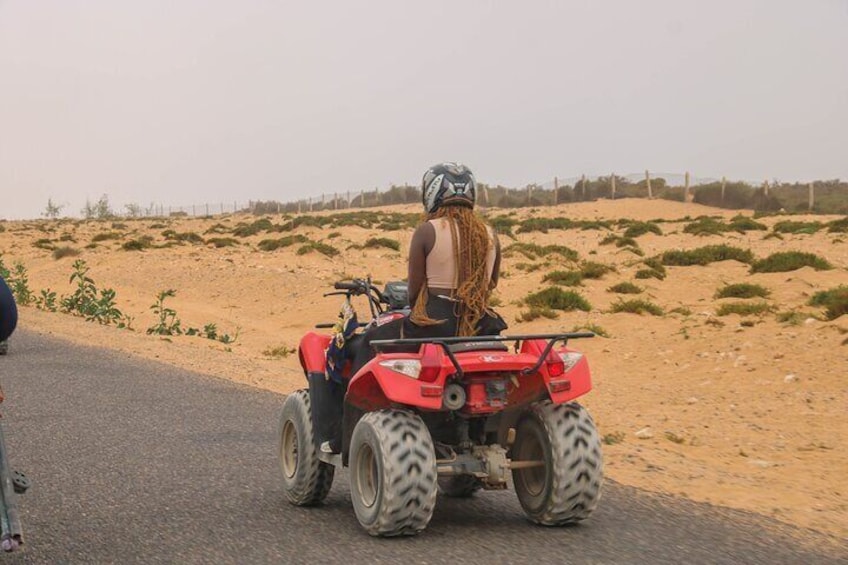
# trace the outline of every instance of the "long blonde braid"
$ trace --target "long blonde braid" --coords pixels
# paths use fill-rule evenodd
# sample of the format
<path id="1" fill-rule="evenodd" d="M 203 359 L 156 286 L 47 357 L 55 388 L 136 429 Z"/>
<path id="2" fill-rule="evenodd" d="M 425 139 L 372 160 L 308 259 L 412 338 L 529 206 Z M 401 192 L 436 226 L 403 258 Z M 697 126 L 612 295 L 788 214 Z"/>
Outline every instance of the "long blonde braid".
<path id="1" fill-rule="evenodd" d="M 490 281 L 487 266 L 487 260 L 492 243 L 486 224 L 471 208 L 464 206 L 443 206 L 432 213 L 426 219 L 446 218 L 450 226 L 456 268 L 455 297 L 458 301 L 455 306 L 454 312 L 459 320 L 457 331 L 458 336 L 475 336 L 477 324 L 486 310 L 490 293 Z M 443 323 L 446 320 L 435 320 L 428 317 L 426 308 L 429 290 L 425 281 L 421 288 L 410 317 L 411 321 L 418 325 L 425 326 Z"/>

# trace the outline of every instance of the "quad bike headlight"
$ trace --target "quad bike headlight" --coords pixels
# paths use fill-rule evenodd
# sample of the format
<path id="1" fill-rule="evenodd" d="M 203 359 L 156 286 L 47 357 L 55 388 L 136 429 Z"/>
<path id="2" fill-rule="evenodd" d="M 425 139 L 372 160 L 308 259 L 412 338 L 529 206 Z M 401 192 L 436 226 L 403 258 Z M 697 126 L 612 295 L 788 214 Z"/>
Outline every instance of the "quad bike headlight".
<path id="1" fill-rule="evenodd" d="M 569 371 L 583 358 L 583 354 L 578 352 L 560 352 L 559 355 L 563 362 L 565 367 L 565 372 Z"/>
<path id="2" fill-rule="evenodd" d="M 395 360 L 387 360 L 379 362 L 379 365 L 393 371 L 418 380 L 421 369 L 421 362 L 416 359 L 397 359 Z"/>

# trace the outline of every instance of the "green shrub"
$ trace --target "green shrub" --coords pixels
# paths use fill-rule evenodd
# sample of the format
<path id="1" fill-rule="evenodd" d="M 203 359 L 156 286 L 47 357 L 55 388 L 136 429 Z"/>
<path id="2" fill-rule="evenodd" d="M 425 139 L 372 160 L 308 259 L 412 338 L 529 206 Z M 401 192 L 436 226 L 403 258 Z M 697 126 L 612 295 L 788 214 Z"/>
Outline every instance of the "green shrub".
<path id="1" fill-rule="evenodd" d="M 554 218 L 528 218 L 520 222 L 516 233 L 523 233 L 536 232 L 547 233 L 551 229 L 569 229 L 574 227 L 574 222 L 568 218 L 562 217 Z"/>
<path id="2" fill-rule="evenodd" d="M 667 251 L 661 255 L 660 259 L 662 264 L 666 266 L 678 266 L 705 265 L 715 262 L 729 260 L 735 260 L 744 263 L 749 264 L 754 261 L 754 257 L 750 250 L 745 250 L 723 244 L 719 245 L 712 245 L 690 250 L 673 250 Z"/>
<path id="3" fill-rule="evenodd" d="M 109 240 L 115 240 L 120 239 L 124 236 L 122 234 L 115 232 L 110 231 L 106 232 L 102 232 L 97 234 L 92 238 L 92 242 L 99 242 Z"/>
<path id="4" fill-rule="evenodd" d="M 219 223 L 216 223 L 205 231 L 204 234 L 221 234 L 230 233 L 232 230 L 223 224 Z"/>
<path id="5" fill-rule="evenodd" d="M 776 318 L 779 323 L 785 323 L 794 326 L 798 326 L 807 318 L 811 315 L 796 311 L 785 311 L 783 312 L 777 312 Z"/>
<path id="6" fill-rule="evenodd" d="M 660 307 L 647 300 L 639 299 L 632 299 L 634 300 L 622 301 L 613 304 L 609 310 L 613 313 L 621 313 L 619 312 L 633 313 L 641 315 L 647 313 L 656 316 L 662 316 L 664 312 Z"/>
<path id="7" fill-rule="evenodd" d="M 57 260 L 67 257 L 79 256 L 81 252 L 77 249 L 69 246 L 63 246 L 55 249 L 52 254 L 54 259 Z"/>
<path id="8" fill-rule="evenodd" d="M 343 234 L 339 233 L 341 232 L 335 231 L 327 235 L 327 239 L 334 239 L 339 237 Z"/>
<path id="9" fill-rule="evenodd" d="M 759 297 L 766 298 L 770 295 L 770 291 L 761 285 L 746 283 L 728 284 L 715 292 L 715 299 L 730 298 L 741 298 L 745 299 Z"/>
<path id="10" fill-rule="evenodd" d="M 557 245 L 547 245 L 543 246 L 533 243 L 514 243 L 504 249 L 504 255 L 512 255 L 515 253 L 519 253 L 532 260 L 552 254 L 558 254 L 568 260 L 578 260 L 578 253 L 572 249 L 565 246 Z"/>
<path id="11" fill-rule="evenodd" d="M 584 330 L 589 331 L 601 337 L 606 338 L 612 337 L 610 335 L 604 328 L 597 324 L 591 323 L 586 324 L 578 325 L 573 326 L 571 332 L 578 332 Z"/>
<path id="12" fill-rule="evenodd" d="M 122 249 L 126 251 L 139 251 L 150 248 L 152 244 L 152 237 L 148 236 L 139 237 L 141 238 L 126 241 L 122 246 Z"/>
<path id="13" fill-rule="evenodd" d="M 622 235 L 625 238 L 635 238 L 648 233 L 653 233 L 657 235 L 663 235 L 662 231 L 658 225 L 652 222 L 632 221 Z"/>
<path id="14" fill-rule="evenodd" d="M 643 260 L 643 262 L 647 268 L 638 270 L 635 275 L 635 279 L 644 279 L 655 278 L 659 280 L 664 280 L 666 276 L 666 270 L 659 258 L 655 257 Z"/>
<path id="15" fill-rule="evenodd" d="M 607 289 L 608 292 L 616 293 L 621 294 L 638 294 L 643 292 L 643 289 L 633 283 L 625 281 L 612 286 Z"/>
<path id="16" fill-rule="evenodd" d="M 756 230 L 764 231 L 768 229 L 767 226 L 749 217 L 740 214 L 731 218 L 730 226 L 733 230 L 742 233 L 749 231 L 758 231 Z"/>
<path id="17" fill-rule="evenodd" d="M 584 261 L 579 268 L 583 278 L 590 279 L 601 279 L 606 273 L 615 272 L 615 267 L 606 264 L 589 261 Z"/>
<path id="18" fill-rule="evenodd" d="M 557 270 L 546 274 L 543 279 L 543 282 L 550 282 L 554 284 L 565 286 L 577 286 L 581 285 L 583 274 L 579 271 L 567 271 Z"/>
<path id="19" fill-rule="evenodd" d="M 269 218 L 261 218 L 249 224 L 241 223 L 236 226 L 232 231 L 232 234 L 236 237 L 246 237 L 255 235 L 262 231 L 266 231 L 275 227 Z"/>
<path id="20" fill-rule="evenodd" d="M 200 244 L 204 243 L 204 239 L 199 235 L 193 232 L 185 232 L 179 233 L 172 230 L 167 230 L 162 233 L 166 240 L 181 243 L 186 242 Z"/>
<path id="21" fill-rule="evenodd" d="M 810 299 L 808 304 L 812 306 L 824 306 L 826 309 L 825 314 L 826 320 L 834 320 L 845 314 L 848 314 L 848 286 L 841 285 L 835 288 L 815 293 Z"/>
<path id="22" fill-rule="evenodd" d="M 540 318 L 555 319 L 558 317 L 558 313 L 554 310 L 550 308 L 542 306 L 532 306 L 527 310 L 521 312 L 517 317 L 517 321 L 522 322 L 528 322 Z"/>
<path id="23" fill-rule="evenodd" d="M 224 238 L 219 237 L 215 238 L 209 238 L 204 242 L 208 245 L 214 245 L 215 248 L 231 247 L 235 246 L 239 244 L 238 240 L 231 238 Z"/>
<path id="24" fill-rule="evenodd" d="M 726 303 L 721 305 L 716 312 L 717 316 L 725 316 L 731 314 L 736 314 L 741 316 L 756 315 L 760 315 L 774 311 L 773 310 L 773 306 L 765 302 L 738 302 L 736 303 Z"/>
<path id="25" fill-rule="evenodd" d="M 822 223 L 817 221 L 808 222 L 784 220 L 776 223 L 773 227 L 773 231 L 777 233 L 806 234 L 813 234 L 820 230 L 824 227 Z"/>
<path id="26" fill-rule="evenodd" d="M 508 236 L 514 239 L 514 235 L 512 231 L 513 227 L 519 224 L 519 222 L 513 218 L 505 216 L 497 216 L 495 217 L 487 218 L 489 225 L 494 229 L 496 233 Z"/>
<path id="27" fill-rule="evenodd" d="M 303 255 L 311 252 L 316 251 L 328 257 L 332 257 L 338 255 L 339 251 L 335 248 L 327 244 L 310 241 L 299 248 L 296 255 Z"/>
<path id="28" fill-rule="evenodd" d="M 33 246 L 37 248 L 46 250 L 51 251 L 55 249 L 55 246 L 52 240 L 43 238 L 37 240 L 32 243 Z"/>
<path id="29" fill-rule="evenodd" d="M 364 248 L 378 248 L 382 247 L 390 249 L 396 251 L 400 251 L 400 243 L 396 240 L 388 238 L 369 238 L 363 245 Z"/>
<path id="30" fill-rule="evenodd" d="M 793 251 L 787 252 L 780 252 L 770 255 L 764 259 L 754 262 L 750 270 L 751 273 L 761 273 L 786 272 L 796 270 L 808 266 L 818 270 L 829 270 L 834 267 L 827 261 L 811 253 Z"/>
<path id="31" fill-rule="evenodd" d="M 707 235 L 718 235 L 731 230 L 730 226 L 729 226 L 719 219 L 707 216 L 700 216 L 695 221 L 688 224 L 683 228 L 683 232 L 689 234 L 702 236 Z"/>
<path id="32" fill-rule="evenodd" d="M 829 233 L 848 233 L 848 217 L 846 217 L 841 219 L 832 221 L 826 224 L 828 228 Z"/>
<path id="33" fill-rule="evenodd" d="M 530 263 L 522 262 L 515 265 L 516 269 L 521 270 L 527 272 L 534 272 L 541 269 L 549 266 L 549 262 L 537 263 Z"/>
<path id="34" fill-rule="evenodd" d="M 258 243 L 258 249 L 265 251 L 273 251 L 277 249 L 288 247 L 298 243 L 306 243 L 309 241 L 306 236 L 299 234 L 287 236 L 277 239 L 267 239 L 263 240 Z"/>
<path id="35" fill-rule="evenodd" d="M 575 310 L 590 311 L 591 307 L 590 303 L 579 294 L 573 291 L 565 291 L 557 287 L 549 287 L 545 289 L 529 295 L 524 299 L 526 305 L 547 308 L 556 310 L 571 311 Z"/>

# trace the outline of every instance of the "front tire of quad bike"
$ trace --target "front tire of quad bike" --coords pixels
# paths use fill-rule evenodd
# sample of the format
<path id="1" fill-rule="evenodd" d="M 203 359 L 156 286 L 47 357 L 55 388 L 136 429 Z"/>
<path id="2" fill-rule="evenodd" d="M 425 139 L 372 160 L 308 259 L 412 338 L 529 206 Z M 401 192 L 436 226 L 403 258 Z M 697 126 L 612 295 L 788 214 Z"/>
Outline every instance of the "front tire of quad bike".
<path id="1" fill-rule="evenodd" d="M 587 519 L 596 507 L 600 498 L 603 479 L 603 464 L 600 441 L 597 430 L 589 413 L 577 403 L 554 405 L 549 400 L 533 404 L 524 414 L 517 427 L 516 439 L 511 452 L 511 459 L 515 461 L 543 460 L 543 466 L 512 470 L 514 487 L 521 505 L 530 520 L 541 525 L 556 526 L 574 523 Z"/>
<path id="2" fill-rule="evenodd" d="M 323 501 L 329 492 L 334 478 L 334 466 L 320 461 L 318 457 L 318 448 L 314 437 L 310 398 L 307 390 L 299 390 L 286 397 L 283 406 L 278 433 L 279 440 L 278 449 L 285 493 L 288 500 L 293 504 L 299 506 L 315 505 Z"/>
<path id="3" fill-rule="evenodd" d="M 352 435 L 350 449 L 350 480 L 351 496 L 356 516 L 363 528 L 372 536 L 391 536 L 414 535 L 425 529 L 433 514 L 437 492 L 437 475 L 435 453 L 429 430 L 419 416 L 407 411 L 388 409 L 367 413 L 359 420 Z"/>
<path id="4" fill-rule="evenodd" d="M 470 475 L 456 475 L 452 476 L 438 477 L 438 483 L 439 491 L 446 496 L 453 498 L 469 498 L 477 491 L 481 489 L 482 485 L 479 479 Z"/>

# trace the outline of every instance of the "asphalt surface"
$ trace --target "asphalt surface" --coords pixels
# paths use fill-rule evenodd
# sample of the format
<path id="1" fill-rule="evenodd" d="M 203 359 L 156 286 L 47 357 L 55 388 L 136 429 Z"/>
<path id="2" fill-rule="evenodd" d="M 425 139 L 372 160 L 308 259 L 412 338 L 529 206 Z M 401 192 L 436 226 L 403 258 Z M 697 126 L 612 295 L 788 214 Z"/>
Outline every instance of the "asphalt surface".
<path id="1" fill-rule="evenodd" d="M 440 499 L 428 530 L 413 539 L 373 539 L 360 529 L 350 504 L 346 472 L 340 473 L 324 506 L 309 509 L 290 506 L 283 497 L 275 449 L 282 396 L 105 350 L 81 347 L 21 331 L 12 338 L 9 356 L 0 358 L 0 380 L 7 396 L 1 410 L 12 467 L 26 472 L 35 485 L 20 500 L 26 545 L 19 553 L 0 555 L 0 562 L 49 563 L 433 563 L 848 563 L 848 548 L 811 532 L 795 530 L 758 516 L 669 497 L 652 495 L 607 481 L 598 511 L 586 522 L 573 528 L 543 528 L 527 523 L 512 491 L 480 493 L 471 500 Z"/>

